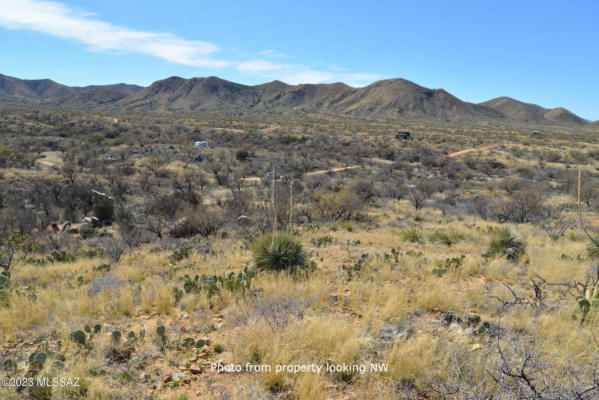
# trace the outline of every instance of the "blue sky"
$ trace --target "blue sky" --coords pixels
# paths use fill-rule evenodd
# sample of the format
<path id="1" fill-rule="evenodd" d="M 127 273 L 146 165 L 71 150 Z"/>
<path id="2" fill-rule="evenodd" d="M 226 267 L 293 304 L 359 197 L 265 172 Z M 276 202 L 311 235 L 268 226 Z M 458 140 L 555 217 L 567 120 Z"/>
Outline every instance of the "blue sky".
<path id="1" fill-rule="evenodd" d="M 402 77 L 427 87 L 443 88 L 466 101 L 479 102 L 503 95 L 549 107 L 563 106 L 589 120 L 599 120 L 599 1 L 440 1 L 283 1 L 214 1 L 194 0 L 164 1 L 0 0 L 0 73 L 27 79 L 48 78 L 70 85 L 104 84 L 122 82 L 145 85 L 170 76 L 192 77 L 213 75 L 245 84 L 256 84 L 278 79 L 291 83 L 314 83 L 343 81 L 354 86 L 363 86 L 379 79 Z"/>

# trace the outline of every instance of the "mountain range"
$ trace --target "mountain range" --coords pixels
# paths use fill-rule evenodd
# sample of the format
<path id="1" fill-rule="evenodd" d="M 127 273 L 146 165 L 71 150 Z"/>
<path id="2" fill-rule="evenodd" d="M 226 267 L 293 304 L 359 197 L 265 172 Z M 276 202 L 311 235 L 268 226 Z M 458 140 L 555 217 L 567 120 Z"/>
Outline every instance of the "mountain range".
<path id="1" fill-rule="evenodd" d="M 491 123 L 539 125 L 582 126 L 590 123 L 563 108 L 546 109 L 537 105 L 521 102 L 508 97 L 501 97 L 477 104 L 463 101 L 442 89 L 429 89 L 404 79 L 391 79 L 378 81 L 361 88 L 355 88 L 342 83 L 289 85 L 280 81 L 276 81 L 254 86 L 243 85 L 214 77 L 185 79 L 173 77 L 157 81 L 147 87 L 123 84 L 70 87 L 48 79 L 34 80 L 24 80 L 0 74 L 0 103 L 43 106 L 70 109 L 121 112 L 158 112 L 181 113 L 207 112 L 214 113 L 229 112 L 250 113 L 321 113 L 342 116 L 361 116 L 413 120 L 426 120 L 455 123 Z"/>

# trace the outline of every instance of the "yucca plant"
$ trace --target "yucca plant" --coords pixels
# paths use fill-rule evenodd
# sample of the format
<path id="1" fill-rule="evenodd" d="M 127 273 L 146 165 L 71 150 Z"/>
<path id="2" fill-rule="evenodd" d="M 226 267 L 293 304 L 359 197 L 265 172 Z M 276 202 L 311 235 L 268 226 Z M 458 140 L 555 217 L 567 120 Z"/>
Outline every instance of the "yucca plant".
<path id="1" fill-rule="evenodd" d="M 491 258 L 504 256 L 511 261 L 516 261 L 525 252 L 526 244 L 519 234 L 508 229 L 504 228 L 496 232 L 492 239 L 488 249 L 483 255 L 483 257 Z"/>
<path id="2" fill-rule="evenodd" d="M 255 265 L 258 270 L 273 271 L 284 271 L 293 273 L 307 270 L 311 267 L 308 261 L 308 256 L 301 243 L 289 235 L 283 234 L 275 235 L 268 233 L 256 239 L 253 245 L 253 253 Z"/>

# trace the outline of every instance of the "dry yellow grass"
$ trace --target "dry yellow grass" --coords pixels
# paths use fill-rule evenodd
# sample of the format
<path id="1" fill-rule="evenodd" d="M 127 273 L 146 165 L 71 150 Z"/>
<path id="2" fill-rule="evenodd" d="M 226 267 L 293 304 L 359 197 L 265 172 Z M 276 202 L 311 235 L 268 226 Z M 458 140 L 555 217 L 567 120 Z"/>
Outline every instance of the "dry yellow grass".
<path id="1" fill-rule="evenodd" d="M 183 276 L 208 275 L 242 271 L 253 259 L 242 238 L 210 239 L 210 252 L 193 251 L 190 257 L 174 263 L 170 252 L 149 244 L 128 252 L 116 263 L 103 258 L 81 258 L 74 262 L 50 263 L 39 266 L 19 261 L 12 275 L 24 294 L 12 297 L 8 307 L 0 308 L 0 337 L 4 343 L 21 343 L 24 337 L 47 334 L 60 339 L 68 356 L 65 373 L 86 377 L 89 398 L 127 398 L 137 384 L 152 387 L 149 379 L 164 384 L 167 374 L 188 369 L 187 365 L 221 358 L 230 363 L 281 364 L 305 364 L 389 362 L 387 373 L 350 374 L 269 372 L 230 374 L 203 373 L 190 383 L 190 398 L 219 398 L 208 389 L 215 379 L 228 387 L 233 398 L 253 399 L 252 384 L 266 391 L 289 390 L 297 399 L 362 398 L 396 398 L 399 384 L 423 390 L 432 378 L 443 379 L 452 371 L 450 356 L 453 350 L 477 362 L 482 371 L 491 364 L 489 355 L 495 339 L 462 327 L 445 326 L 438 321 L 443 312 L 477 316 L 506 330 L 518 330 L 532 336 L 563 366 L 573 359 L 587 361 L 597 320 L 592 318 L 584 325 L 574 318 L 576 299 L 560 286 L 545 286 L 546 305 L 536 305 L 531 281 L 542 277 L 549 282 L 584 281 L 589 270 L 586 239 L 576 225 L 561 239 L 551 240 L 537 224 L 501 224 L 472 216 L 451 216 L 431 207 L 416 211 L 408 200 L 383 199 L 367 210 L 369 219 L 378 225 L 352 221 L 322 223 L 318 226 L 298 226 L 299 237 L 318 269 L 303 277 L 259 272 L 248 291 L 223 291 L 210 297 L 205 293 L 184 293 L 177 303 L 173 288 L 183 289 Z M 146 340 L 138 344 L 135 353 L 144 359 L 144 381 L 137 374 L 132 383 L 118 381 L 124 366 L 111 366 L 110 373 L 90 375 L 106 367 L 106 354 L 111 350 L 111 330 L 138 331 L 143 328 L 148 332 Z M 526 243 L 526 255 L 515 263 L 501 257 L 490 259 L 483 257 L 495 229 L 506 226 L 521 233 Z M 155 327 L 165 325 L 171 342 L 187 336 L 197 339 L 207 334 L 213 345 L 222 344 L 224 352 L 197 355 L 202 352 L 175 346 L 162 350 Z M 98 322 L 103 328 L 90 351 L 84 351 L 69 339 L 70 332 Z M 484 153 L 470 156 L 491 157 L 502 162 L 528 166 L 532 163 L 513 152 L 543 150 L 545 146 L 537 145 Z M 187 390 L 174 385 L 147 391 L 174 398 Z M 465 255 L 459 267 L 440 273 L 434 272 L 443 261 Z M 500 299 L 513 301 L 510 290 L 504 284 L 516 291 L 524 303 L 502 310 Z M 382 330 L 399 326 L 407 328 L 391 340 L 381 339 Z M 571 204 L 572 197 L 565 194 L 546 199 L 549 205 Z M 187 169 L 178 161 L 163 167 L 173 173 Z M 102 263 L 112 263 L 110 271 L 93 270 Z M 333 242 L 318 246 L 318 239 L 329 235 Z M 35 290 L 37 301 L 26 295 L 25 286 Z M 356 265 L 360 266 L 350 275 L 344 267 Z M 456 238 L 447 245 L 438 236 Z M 475 189 L 467 188 L 467 196 L 477 194 Z M 90 291 L 99 282 L 109 282 Z"/>

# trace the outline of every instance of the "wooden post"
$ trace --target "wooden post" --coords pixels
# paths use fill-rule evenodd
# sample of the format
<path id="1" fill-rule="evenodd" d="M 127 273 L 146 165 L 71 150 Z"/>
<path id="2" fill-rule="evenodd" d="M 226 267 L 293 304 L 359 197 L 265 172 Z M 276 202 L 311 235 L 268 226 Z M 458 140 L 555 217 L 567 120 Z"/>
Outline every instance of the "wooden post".
<path id="1" fill-rule="evenodd" d="M 583 226 L 581 213 L 582 205 L 582 190 L 581 188 L 582 184 L 582 180 L 581 169 L 579 166 L 578 173 L 578 184 L 577 193 L 578 211 L 579 221 L 582 227 L 582 224 Z"/>
<path id="2" fill-rule="evenodd" d="M 274 165 L 273 163 L 272 170 L 272 178 L 271 199 L 271 204 L 273 212 L 273 235 L 276 235 L 277 227 L 277 216 L 276 212 L 275 195 L 275 183 L 276 185 L 275 172 Z"/>
<path id="3" fill-rule="evenodd" d="M 293 186 L 294 182 L 293 180 L 294 176 L 293 163 L 292 164 L 291 176 L 290 185 L 290 197 L 289 216 L 289 226 L 291 229 L 293 222 Z"/>

